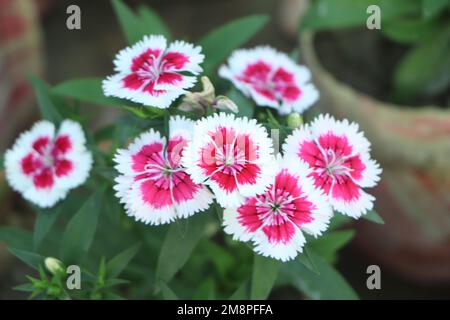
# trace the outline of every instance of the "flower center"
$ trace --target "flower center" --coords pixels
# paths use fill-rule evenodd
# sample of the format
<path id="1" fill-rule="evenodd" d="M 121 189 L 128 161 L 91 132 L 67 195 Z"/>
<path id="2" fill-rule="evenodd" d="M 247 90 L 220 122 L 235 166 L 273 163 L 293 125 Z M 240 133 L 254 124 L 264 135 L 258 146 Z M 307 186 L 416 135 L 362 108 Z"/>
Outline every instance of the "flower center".
<path id="1" fill-rule="evenodd" d="M 150 63 L 149 61 L 145 61 L 141 66 L 137 73 L 139 77 L 146 78 L 152 81 L 158 79 L 160 75 L 164 72 L 165 62 L 166 61 L 161 62 L 162 54 L 158 57 L 156 57 L 152 54 L 150 57 Z"/>
<path id="2" fill-rule="evenodd" d="M 337 156 L 335 152 L 333 150 L 329 149 L 326 152 L 325 162 L 326 164 L 324 170 L 330 177 L 334 177 L 336 175 L 348 175 L 351 170 L 352 169 L 345 165 L 345 162 L 346 158 L 342 156 Z"/>

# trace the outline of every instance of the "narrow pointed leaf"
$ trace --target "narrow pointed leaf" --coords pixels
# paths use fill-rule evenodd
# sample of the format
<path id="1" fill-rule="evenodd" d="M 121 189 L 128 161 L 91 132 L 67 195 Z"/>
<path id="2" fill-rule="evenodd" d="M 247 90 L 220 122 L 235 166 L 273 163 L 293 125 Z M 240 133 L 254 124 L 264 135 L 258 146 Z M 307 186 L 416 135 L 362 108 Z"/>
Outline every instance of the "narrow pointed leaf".
<path id="1" fill-rule="evenodd" d="M 127 266 L 139 250 L 140 246 L 140 244 L 136 244 L 122 252 L 113 258 L 108 262 L 106 267 L 107 273 L 108 278 L 113 278 L 119 276 L 121 273 Z"/>
<path id="2" fill-rule="evenodd" d="M 251 293 L 250 295 L 251 299 L 266 299 L 269 295 L 276 281 L 281 264 L 279 261 L 271 258 L 267 258 L 255 253 L 254 257 L 252 278 L 251 285 Z"/>
<path id="3" fill-rule="evenodd" d="M 189 258 L 191 253 L 198 243 L 203 235 L 205 226 L 207 221 L 206 213 L 201 214 L 197 214 L 190 218 L 188 221 L 187 229 L 185 234 L 181 234 L 179 227 L 175 222 L 171 224 L 167 233 L 159 255 L 156 272 L 157 279 L 168 283 L 172 278 L 183 266 Z"/>
<path id="4" fill-rule="evenodd" d="M 69 222 L 63 236 L 61 244 L 61 255 L 65 263 L 75 262 L 82 258 L 89 249 L 95 236 L 103 199 L 104 188 L 102 186 L 98 191 L 91 195 Z"/>
<path id="5" fill-rule="evenodd" d="M 229 56 L 231 52 L 245 43 L 254 35 L 268 22 L 268 17 L 263 15 L 252 15 L 254 16 L 243 17 L 228 23 L 218 28 L 207 34 L 204 38 L 200 40 L 200 44 L 203 48 L 203 52 L 207 58 L 203 66 L 205 74 L 210 74 L 216 66 Z"/>

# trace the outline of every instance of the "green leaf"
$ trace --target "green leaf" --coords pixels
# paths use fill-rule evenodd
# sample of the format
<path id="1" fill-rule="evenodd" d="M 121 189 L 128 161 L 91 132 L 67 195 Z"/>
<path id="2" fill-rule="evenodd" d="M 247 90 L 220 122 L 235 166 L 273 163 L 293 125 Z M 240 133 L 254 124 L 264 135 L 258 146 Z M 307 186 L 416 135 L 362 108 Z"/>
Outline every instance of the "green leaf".
<path id="1" fill-rule="evenodd" d="M 301 30 L 306 29 L 319 30 L 351 27 L 362 26 L 366 24 L 367 19 L 370 15 L 367 11 L 368 7 L 372 5 L 376 5 L 380 7 L 382 23 L 382 29 L 384 23 L 392 20 L 404 15 L 419 15 L 421 10 L 419 1 L 403 0 L 338 0 L 317 0 L 312 3 L 301 24 Z"/>
<path id="2" fill-rule="evenodd" d="M 422 0 L 422 10 L 423 16 L 427 19 L 431 18 L 440 13 L 440 12 L 445 10 L 447 6 L 450 6 L 450 2 L 447 0 Z"/>
<path id="3" fill-rule="evenodd" d="M 168 300 L 179 300 L 178 296 L 176 295 L 168 285 L 162 282 L 160 284 L 162 291 L 163 299 Z"/>
<path id="4" fill-rule="evenodd" d="M 309 252 L 312 261 L 319 271 L 319 275 L 313 272 L 300 263 L 295 263 L 291 262 L 283 265 L 284 283 L 292 285 L 302 292 L 311 299 L 323 299 L 327 300 L 336 299 L 343 300 L 354 299 L 358 299 L 357 295 L 342 275 L 323 259 L 311 250 Z"/>
<path id="5" fill-rule="evenodd" d="M 37 216 L 34 228 L 33 237 L 33 241 L 34 249 L 37 249 L 49 231 L 56 221 L 61 212 L 62 208 L 61 203 L 54 208 L 47 210 L 37 210 Z"/>
<path id="6" fill-rule="evenodd" d="M 143 119 L 155 119 L 164 117 L 165 114 L 168 114 L 168 110 L 162 109 L 155 107 L 143 106 L 137 107 L 133 107 L 125 106 L 124 109 L 130 112 L 136 116 Z"/>
<path id="7" fill-rule="evenodd" d="M 243 117 L 253 118 L 254 112 L 254 106 L 248 98 L 243 95 L 243 94 L 233 87 L 234 88 L 231 88 L 227 94 L 228 98 L 235 102 L 239 109 L 238 116 Z"/>
<path id="8" fill-rule="evenodd" d="M 30 283 L 26 283 L 14 287 L 13 289 L 17 291 L 27 292 L 31 292 L 35 291 L 35 290 L 34 286 Z"/>
<path id="9" fill-rule="evenodd" d="M 20 229 L 13 227 L 6 226 L 2 226 L 0 229 L 0 242 L 4 243 L 9 247 L 13 247 L 18 249 L 29 250 L 32 248 L 32 237 L 31 233 L 25 230 Z"/>
<path id="10" fill-rule="evenodd" d="M 110 278 L 114 278 L 120 275 L 121 272 L 125 269 L 136 254 L 139 250 L 140 246 L 140 244 L 136 244 L 122 252 L 113 258 L 108 262 L 106 267 L 107 271 L 107 276 Z"/>
<path id="11" fill-rule="evenodd" d="M 35 269 L 38 269 L 40 265 L 44 264 L 44 257 L 38 254 L 31 252 L 23 250 L 21 250 L 13 248 L 8 248 L 8 252 L 9 251 L 16 257 L 22 261 L 29 266 Z"/>
<path id="12" fill-rule="evenodd" d="M 331 263 L 335 262 L 336 258 L 336 251 L 337 251 L 344 246 L 353 238 L 354 234 L 354 230 L 347 230 L 343 231 L 338 231 L 326 234 L 320 237 L 309 242 L 308 247 L 314 250 L 314 251 L 328 262 Z"/>
<path id="13" fill-rule="evenodd" d="M 139 18 L 133 13 L 133 11 L 120 0 L 113 0 L 112 2 L 114 10 L 121 26 L 122 31 L 126 39 L 129 44 L 133 44 L 141 39 L 145 33 L 142 28 Z"/>
<path id="14" fill-rule="evenodd" d="M 172 278 L 183 266 L 186 263 L 192 252 L 204 234 L 204 230 L 207 220 L 206 213 L 203 214 L 197 214 L 190 218 L 187 222 L 188 223 L 186 232 L 184 235 L 180 233 L 179 226 L 175 223 L 171 224 L 167 233 L 159 255 L 156 271 L 156 276 L 157 280 L 161 280 L 167 284 Z"/>
<path id="15" fill-rule="evenodd" d="M 329 230 L 335 230 L 344 225 L 354 220 L 348 216 L 344 215 L 337 212 L 335 212 L 332 217 L 329 226 Z"/>
<path id="16" fill-rule="evenodd" d="M 200 243 L 202 247 L 206 252 L 206 253 L 212 261 L 216 268 L 219 274 L 222 278 L 226 277 L 227 272 L 232 271 L 235 262 L 235 258 L 222 246 L 217 244 L 213 241 L 206 239 Z"/>
<path id="17" fill-rule="evenodd" d="M 82 101 L 101 105 L 106 106 L 120 106 L 129 105 L 133 103 L 120 99 L 111 97 L 107 97 L 103 94 L 102 87 L 102 79 L 98 78 L 85 78 L 83 79 L 75 79 L 66 81 L 61 83 L 57 85 L 52 88 L 52 93 L 58 95 L 66 96 Z"/>
<path id="18" fill-rule="evenodd" d="M 292 262 L 293 264 L 298 263 L 300 263 L 311 271 L 317 274 L 320 274 L 317 268 L 314 264 L 309 254 L 308 247 L 304 247 L 303 250 L 303 252 L 299 254 L 297 258 Z"/>
<path id="19" fill-rule="evenodd" d="M 33 86 L 36 94 L 37 101 L 42 118 L 46 120 L 50 121 L 54 123 L 59 123 L 62 121 L 62 117 L 52 100 L 50 94 L 50 90 L 47 84 L 41 80 L 35 77 L 31 76 L 29 80 Z"/>
<path id="20" fill-rule="evenodd" d="M 62 238 L 61 247 L 61 255 L 65 263 L 79 261 L 89 249 L 94 238 L 101 210 L 104 191 L 104 187 L 102 187 L 92 195 L 91 195 L 69 222 Z"/>
<path id="21" fill-rule="evenodd" d="M 167 27 L 157 13 L 147 6 L 140 6 L 138 10 L 138 14 L 136 14 L 120 0 L 113 0 L 113 6 L 116 14 L 119 20 L 120 25 L 126 39 L 129 44 L 134 44 L 143 38 L 143 36 L 153 34 L 159 34 L 163 35 L 170 40 L 170 33 Z"/>
<path id="22" fill-rule="evenodd" d="M 446 59 L 450 54 L 450 27 L 447 27 L 409 51 L 397 67 L 394 76 L 394 81 L 395 99 L 400 102 L 407 102 L 413 99 L 419 93 L 423 92 L 436 75 L 444 68 Z M 445 71 L 449 74 L 450 70 Z"/>
<path id="23" fill-rule="evenodd" d="M 276 281 L 281 264 L 278 260 L 261 256 L 255 253 L 254 258 L 253 268 L 251 284 L 251 291 L 250 295 L 251 299 L 257 300 L 266 299 L 269 295 Z"/>
<path id="24" fill-rule="evenodd" d="M 193 298 L 195 300 L 211 300 L 215 299 L 215 292 L 216 288 L 214 278 L 210 277 L 200 283 Z"/>
<path id="25" fill-rule="evenodd" d="M 378 213 L 373 210 L 371 210 L 366 214 L 362 216 L 365 219 L 374 222 L 378 224 L 385 224 L 384 220 L 383 219 Z"/>
<path id="26" fill-rule="evenodd" d="M 412 19 L 396 19 L 388 22 L 384 24 L 381 30 L 385 36 L 396 42 L 408 44 L 412 44 L 420 41 L 424 41 L 438 32 L 446 25 L 440 21 L 434 20 Z"/>
<path id="27" fill-rule="evenodd" d="M 139 7 L 138 11 L 140 18 L 142 27 L 145 33 L 146 34 L 164 35 L 169 41 L 171 37 L 169 30 L 161 18 L 157 13 L 147 6 L 143 5 L 143 6 Z"/>
<path id="28" fill-rule="evenodd" d="M 229 300 L 248 300 L 250 295 L 249 281 L 244 281 L 239 287 L 229 298 Z"/>
<path id="29" fill-rule="evenodd" d="M 209 33 L 200 40 L 200 44 L 206 57 L 206 60 L 203 66 L 205 74 L 210 74 L 216 66 L 224 60 L 235 49 L 239 47 L 247 41 L 263 27 L 268 21 L 268 17 L 263 15 L 255 15 L 241 18 L 228 23 Z"/>

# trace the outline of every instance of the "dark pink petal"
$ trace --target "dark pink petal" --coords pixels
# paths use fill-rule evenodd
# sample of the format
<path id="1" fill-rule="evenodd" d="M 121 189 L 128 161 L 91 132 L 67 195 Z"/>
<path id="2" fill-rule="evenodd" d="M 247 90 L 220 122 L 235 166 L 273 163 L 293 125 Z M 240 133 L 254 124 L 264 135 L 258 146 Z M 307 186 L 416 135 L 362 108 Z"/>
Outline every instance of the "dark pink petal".
<path id="1" fill-rule="evenodd" d="M 149 179 L 144 181 L 140 184 L 140 189 L 143 202 L 149 204 L 155 208 L 158 209 L 168 206 L 172 205 L 172 201 L 171 197 L 170 190 L 167 186 L 167 184 L 160 180 L 153 180 Z"/>
<path id="2" fill-rule="evenodd" d="M 360 196 L 360 189 L 349 177 L 345 176 L 340 176 L 342 177 L 337 178 L 331 192 L 331 196 L 336 199 L 341 200 L 348 201 L 348 202 L 357 200 Z"/>
<path id="3" fill-rule="evenodd" d="M 325 160 L 323 156 L 315 142 L 312 140 L 308 140 L 310 141 L 305 141 L 300 145 L 298 154 L 300 158 L 306 162 L 310 167 L 315 168 L 324 168 L 325 166 Z"/>
<path id="4" fill-rule="evenodd" d="M 263 227 L 263 231 L 268 239 L 269 243 L 282 243 L 286 244 L 294 237 L 295 233 L 295 227 L 290 221 L 278 220 L 276 224 Z"/>
<path id="5" fill-rule="evenodd" d="M 164 67 L 164 70 L 180 70 L 184 68 L 185 66 L 189 61 L 189 57 L 179 52 L 167 52 L 163 57 L 161 63 Z"/>
<path id="6" fill-rule="evenodd" d="M 148 69 L 148 65 L 153 65 L 155 59 L 157 59 L 161 53 L 161 50 L 157 49 L 147 49 L 147 50 L 132 60 L 131 71 L 136 72 L 142 69 Z"/>
<path id="7" fill-rule="evenodd" d="M 260 167 L 258 165 L 249 163 L 244 165 L 242 169 L 237 173 L 236 172 L 236 177 L 239 184 L 256 184 L 256 179 L 261 171 Z"/>
<path id="8" fill-rule="evenodd" d="M 53 149 L 54 154 L 66 154 L 72 147 L 72 143 L 69 136 L 65 135 L 61 135 L 56 138 L 54 145 L 54 151 Z"/>
<path id="9" fill-rule="evenodd" d="M 56 161 L 55 166 L 55 173 L 57 177 L 60 177 L 68 175 L 73 169 L 73 165 L 71 161 L 64 159 Z"/>
<path id="10" fill-rule="evenodd" d="M 35 175 L 33 178 L 33 182 L 36 188 L 39 189 L 44 189 L 53 187 L 54 183 L 54 179 L 52 171 L 50 168 L 45 168 L 40 173 Z"/>
<path id="11" fill-rule="evenodd" d="M 32 146 L 35 151 L 42 155 L 45 151 L 45 150 L 48 146 L 50 142 L 50 138 L 48 137 L 40 137 L 34 141 Z"/>
<path id="12" fill-rule="evenodd" d="M 339 136 L 331 132 L 319 136 L 318 141 L 322 148 L 327 149 L 331 149 L 335 154 L 338 157 L 351 155 L 352 151 L 352 148 L 348 141 L 347 136 Z"/>
<path id="13" fill-rule="evenodd" d="M 245 227 L 248 232 L 254 232 L 258 230 L 262 224 L 259 214 L 256 208 L 256 197 L 247 198 L 245 204 L 241 206 L 237 209 L 238 213 L 238 220 L 241 225 Z"/>
<path id="14" fill-rule="evenodd" d="M 145 79 L 138 76 L 137 73 L 131 73 L 123 78 L 122 81 L 125 88 L 132 90 L 137 90 L 139 89 L 143 86 Z"/>
<path id="15" fill-rule="evenodd" d="M 139 152 L 132 156 L 132 169 L 136 172 L 141 172 L 145 171 L 147 163 L 152 163 L 161 165 L 163 164 L 162 155 L 163 148 L 163 144 L 159 142 L 156 142 L 151 144 L 143 146 Z"/>
<path id="16" fill-rule="evenodd" d="M 346 166 L 351 169 L 350 174 L 353 179 L 357 181 L 358 181 L 363 178 L 363 173 L 366 168 L 365 164 L 364 164 L 359 155 L 357 155 L 347 159 L 344 164 Z"/>
<path id="17" fill-rule="evenodd" d="M 29 175 L 35 172 L 35 170 L 39 168 L 40 167 L 40 163 L 38 159 L 35 159 L 32 153 L 29 153 L 28 155 L 24 157 L 21 161 L 21 166 L 22 170 L 25 175 Z"/>
<path id="18" fill-rule="evenodd" d="M 301 94 L 301 91 L 298 87 L 294 86 L 288 86 L 283 89 L 281 95 L 284 99 L 293 101 L 298 100 Z"/>

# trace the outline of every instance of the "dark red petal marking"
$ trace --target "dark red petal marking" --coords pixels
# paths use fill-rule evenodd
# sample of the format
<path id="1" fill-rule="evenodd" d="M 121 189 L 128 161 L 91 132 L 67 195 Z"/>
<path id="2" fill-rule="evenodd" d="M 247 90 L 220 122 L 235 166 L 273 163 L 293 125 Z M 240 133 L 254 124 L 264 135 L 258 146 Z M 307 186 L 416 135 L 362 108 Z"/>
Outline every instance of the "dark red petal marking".
<path id="1" fill-rule="evenodd" d="M 54 179 L 52 171 L 50 168 L 45 168 L 38 174 L 34 175 L 33 180 L 34 184 L 37 189 L 49 189 L 53 187 L 54 183 Z"/>
<path id="2" fill-rule="evenodd" d="M 147 68 L 147 65 L 151 65 L 155 62 L 153 61 L 158 58 L 161 53 L 161 49 L 147 49 L 147 50 L 136 57 L 132 60 L 131 70 L 136 73 L 138 70 Z"/>
<path id="3" fill-rule="evenodd" d="M 257 62 L 250 64 L 246 67 L 241 75 L 237 76 L 237 79 L 248 84 L 258 93 L 268 99 L 273 101 L 280 100 L 294 101 L 299 99 L 302 93 L 301 89 L 296 85 L 294 74 L 280 67 L 273 72 L 272 65 L 263 61 L 257 61 Z"/>
<path id="4" fill-rule="evenodd" d="M 355 184 L 349 177 L 345 176 L 341 176 L 336 180 L 331 193 L 333 198 L 349 202 L 356 201 L 361 195 L 360 191 L 360 187 Z"/>
<path id="5" fill-rule="evenodd" d="M 256 207 L 256 197 L 247 198 L 245 203 L 237 209 L 238 213 L 238 221 L 242 226 L 246 227 L 247 232 L 251 232 L 251 233 L 255 232 L 259 229 L 262 224 L 259 214 Z"/>
<path id="6" fill-rule="evenodd" d="M 162 165 L 163 163 L 161 152 L 163 151 L 163 144 L 159 142 L 155 142 L 151 144 L 144 145 L 139 152 L 132 156 L 132 169 L 136 172 L 144 172 L 148 163 L 150 163 Z"/>
<path id="7" fill-rule="evenodd" d="M 137 90 L 141 88 L 143 86 L 145 79 L 144 79 L 140 77 L 135 73 L 131 73 L 123 78 L 122 80 L 125 88 L 132 90 Z"/>
<path id="8" fill-rule="evenodd" d="M 281 94 L 283 98 L 284 98 L 287 100 L 291 100 L 293 101 L 298 100 L 301 94 L 301 91 L 298 87 L 294 86 L 288 86 L 283 89 Z"/>
<path id="9" fill-rule="evenodd" d="M 252 85 L 253 89 L 261 95 L 267 98 L 267 99 L 275 101 L 276 100 L 276 96 L 274 94 L 271 90 L 264 88 L 259 87 L 261 86 L 256 85 Z"/>
<path id="10" fill-rule="evenodd" d="M 263 61 L 258 61 L 258 62 L 251 64 L 249 64 L 243 72 L 243 74 L 240 78 L 240 81 L 241 80 L 248 83 L 255 83 L 253 82 L 266 83 L 269 79 L 270 73 L 272 68 L 271 65 Z"/>
<path id="11" fill-rule="evenodd" d="M 32 146 L 35 151 L 42 155 L 45 151 L 47 147 L 48 147 L 50 142 L 50 138 L 45 136 L 46 137 L 40 137 L 34 141 Z"/>
<path id="12" fill-rule="evenodd" d="M 276 83 L 282 83 L 289 84 L 294 82 L 294 75 L 283 68 L 278 68 L 276 72 L 274 74 L 272 78 L 272 80 Z"/>
<path id="13" fill-rule="evenodd" d="M 252 162 L 258 159 L 258 148 L 251 139 L 249 135 L 237 134 L 233 128 L 220 127 L 214 132 L 209 133 L 210 137 L 215 141 L 207 144 L 201 151 L 201 161 L 199 166 L 203 169 L 203 173 L 217 183 L 220 188 L 230 193 L 236 190 L 236 180 L 241 184 L 255 184 L 257 178 L 261 171 L 261 168 Z M 226 163 L 231 160 L 233 163 Z"/>
<path id="14" fill-rule="evenodd" d="M 285 169 L 276 175 L 275 186 L 269 186 L 265 194 L 250 198 L 247 198 L 245 203 L 237 209 L 238 213 L 238 222 L 245 227 L 247 232 L 253 233 L 261 229 L 267 237 L 270 243 L 287 243 L 292 239 L 295 234 L 295 227 L 300 227 L 304 224 L 313 221 L 312 211 L 315 209 L 315 205 L 308 200 L 303 194 L 298 185 L 298 178 L 292 175 Z"/>
<path id="15" fill-rule="evenodd" d="M 72 147 L 72 143 L 69 136 L 67 135 L 61 135 L 56 138 L 54 145 L 54 154 L 65 154 L 70 151 Z"/>
<path id="16" fill-rule="evenodd" d="M 171 205 L 172 203 L 170 191 L 166 186 L 166 188 L 162 187 L 161 181 L 157 180 L 156 181 L 149 179 L 141 182 L 140 187 L 142 197 L 144 202 L 149 204 L 155 208 L 159 209 L 163 207 Z"/>
<path id="17" fill-rule="evenodd" d="M 162 85 L 176 85 L 180 83 L 183 79 L 183 76 L 177 73 L 166 72 L 160 74 L 158 80 L 157 79 L 157 84 Z"/>
<path id="18" fill-rule="evenodd" d="M 325 149 L 330 149 L 334 152 L 337 157 L 345 156 L 349 156 L 352 152 L 352 148 L 348 141 L 347 136 L 338 136 L 331 132 L 321 135 L 318 139 L 318 143 Z"/>
<path id="19" fill-rule="evenodd" d="M 345 166 L 349 167 L 351 169 L 350 174 L 352 178 L 356 181 L 357 181 L 361 180 L 363 176 L 363 172 L 366 168 L 365 164 L 362 161 L 359 155 L 357 155 L 347 159 L 345 162 Z"/>
<path id="20" fill-rule="evenodd" d="M 161 63 L 164 66 L 164 70 L 180 70 L 184 68 L 185 66 L 189 61 L 189 57 L 179 52 L 167 52 L 163 57 Z"/>
<path id="21" fill-rule="evenodd" d="M 264 232 L 268 239 L 270 243 L 281 243 L 285 244 L 289 242 L 294 236 L 295 232 L 295 226 L 290 221 L 282 220 L 280 219 L 276 224 L 263 227 L 262 231 Z"/>
<path id="22" fill-rule="evenodd" d="M 310 167 L 315 168 L 324 168 L 326 164 L 325 165 L 325 160 L 322 154 L 317 146 L 314 141 L 310 140 L 309 141 L 305 141 L 299 146 L 299 150 L 298 153 L 299 157 L 307 163 L 308 163 Z"/>
<path id="23" fill-rule="evenodd" d="M 300 158 L 307 162 L 311 168 L 316 170 L 310 175 L 314 180 L 315 186 L 324 190 L 326 194 L 331 194 L 334 198 L 346 201 L 352 201 L 360 197 L 359 186 L 354 183 L 353 180 L 357 181 L 363 178 L 363 171 L 367 168 L 361 159 L 360 155 L 351 156 L 353 149 L 346 136 L 339 136 L 331 132 L 319 136 L 318 141 L 323 151 L 322 153 L 314 141 L 305 141 L 300 145 L 298 154 Z"/>
<path id="24" fill-rule="evenodd" d="M 258 165 L 254 164 L 246 164 L 237 174 L 236 172 L 236 176 L 238 183 L 243 185 L 246 184 L 256 184 L 256 179 L 259 175 L 261 171 L 260 167 Z"/>
<path id="25" fill-rule="evenodd" d="M 174 198 L 177 203 L 181 203 L 190 200 L 194 198 L 195 194 L 202 186 L 194 183 L 191 179 L 188 174 L 183 171 L 179 171 L 173 175 L 173 188 Z"/>
<path id="26" fill-rule="evenodd" d="M 22 170 L 25 175 L 29 175 L 33 173 L 36 169 L 40 167 L 40 165 L 37 159 L 35 159 L 32 153 L 29 153 L 28 155 L 24 157 L 21 161 L 21 164 Z"/>
<path id="27" fill-rule="evenodd" d="M 56 161 L 55 166 L 55 173 L 57 177 L 68 176 L 73 169 L 73 164 L 71 161 L 64 159 Z"/>

